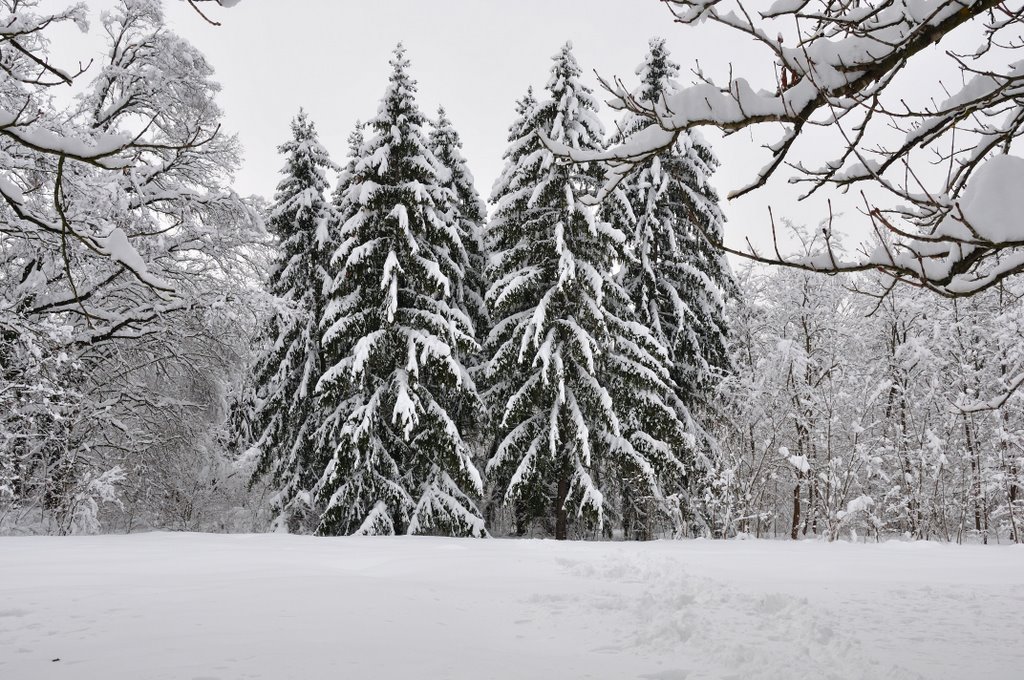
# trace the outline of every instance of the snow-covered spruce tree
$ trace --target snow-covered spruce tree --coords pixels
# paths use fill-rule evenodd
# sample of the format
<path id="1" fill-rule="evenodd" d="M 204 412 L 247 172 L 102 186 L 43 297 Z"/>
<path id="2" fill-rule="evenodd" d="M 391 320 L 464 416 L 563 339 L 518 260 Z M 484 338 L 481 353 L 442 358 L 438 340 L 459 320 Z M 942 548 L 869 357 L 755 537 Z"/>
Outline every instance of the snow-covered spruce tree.
<path id="1" fill-rule="evenodd" d="M 716 384 L 729 365 L 724 295 L 736 287 L 723 252 L 714 245 L 721 242 L 724 217 L 709 179 L 718 163 L 710 148 L 696 135 L 681 134 L 673 145 L 643 162 L 603 203 L 601 216 L 629 236 L 620 276 L 637 318 L 668 351 L 670 374 L 684 411 L 679 414 L 705 450 L 713 444 L 705 427 Z M 645 61 L 637 70 L 642 84 L 636 95 L 639 101 L 654 102 L 675 90 L 679 67 L 671 60 L 663 39 L 653 39 Z M 637 505 L 630 496 L 628 484 L 621 502 L 626 534 L 650 532 L 643 526 L 644 504 Z M 621 123 L 613 144 L 654 124 L 648 119 L 630 112 Z"/>
<path id="2" fill-rule="evenodd" d="M 489 475 L 485 492 L 485 505 L 488 523 L 492 530 L 504 531 L 511 530 L 518 536 L 524 536 L 529 529 L 533 518 L 546 518 L 550 516 L 551 496 L 541 484 L 522 490 L 506 504 L 506 486 L 498 482 L 493 475 Z M 501 175 L 495 183 L 489 200 L 493 205 L 508 190 L 519 160 L 540 151 L 542 146 L 534 128 L 533 118 L 537 101 L 532 85 L 515 104 L 515 118 L 509 129 L 507 140 L 509 145 L 504 154 L 506 164 Z M 493 374 L 490 358 L 493 353 L 488 331 L 482 350 L 488 359 L 483 376 L 481 397 L 486 405 L 491 431 L 491 449 L 487 456 L 492 456 L 499 442 L 501 414 L 510 395 L 507 384 Z M 494 228 L 495 222 L 488 222 L 483 233 L 484 251 L 491 255 L 498 249 L 502 230 Z M 489 259 L 487 277 L 493 284 L 491 277 L 495 271 Z M 493 302 L 485 296 L 490 321 Z M 505 509 L 507 520 L 501 521 L 500 509 Z"/>
<path id="3" fill-rule="evenodd" d="M 704 404 L 720 373 L 729 367 L 724 296 L 736 287 L 727 260 L 715 244 L 722 241 L 724 218 L 709 178 L 719 164 L 709 146 L 699 136 L 682 134 L 673 146 L 646 161 L 620 188 L 634 215 L 630 237 L 631 257 L 623 262 L 622 281 L 640 319 L 669 350 L 673 379 L 681 389 L 684 402 L 691 408 Z M 638 71 L 643 82 L 641 96 L 645 101 L 656 101 L 664 94 L 671 94 L 679 66 L 671 61 L 663 39 L 652 40 L 648 56 Z M 650 120 L 633 114 L 623 123 L 622 134 L 627 136 L 651 126 Z"/>
<path id="4" fill-rule="evenodd" d="M 572 148 L 594 150 L 601 148 L 603 131 L 596 115 L 597 103 L 580 78 L 581 71 L 568 43 L 554 58 L 546 101 L 530 106 L 529 100 L 520 103 L 521 119 L 513 125 L 506 168 L 494 189 L 495 214 L 488 233 L 493 249 L 492 287 L 487 295 L 494 326 L 487 343 L 492 354 L 489 395 L 499 423 L 499 445 L 487 468 L 504 488 L 506 500 L 554 515 L 556 538 L 567 538 L 569 514 L 581 519 L 580 528 L 603 525 L 607 493 L 627 479 L 638 487 L 633 492 L 655 499 L 677 530 L 680 526 L 680 498 L 667 496 L 665 489 L 676 489 L 688 470 L 681 459 L 693 444 L 678 416 L 663 349 L 643 325 L 624 317 L 626 294 L 613 277 L 614 264 L 622 259 L 625 234 L 596 218 L 579 199 L 600 182 L 598 167 L 559 164 L 542 143 L 541 134 Z"/>
<path id="5" fill-rule="evenodd" d="M 445 110 L 441 108 L 430 135 L 430 146 L 436 158 L 448 174 L 440 183 L 454 195 L 454 218 L 458 227 L 466 260 L 465 274 L 459 294 L 461 304 L 473 322 L 478 336 L 484 337 L 488 329 L 489 321 L 485 298 L 488 286 L 486 278 L 487 258 L 483 243 L 483 232 L 486 219 L 486 207 L 477 192 L 474 178 L 465 159 L 461 154 L 462 142 Z"/>
<path id="6" fill-rule="evenodd" d="M 336 188 L 332 196 L 331 206 L 332 210 L 327 220 L 323 223 L 320 238 L 323 247 L 329 248 L 328 252 L 332 255 L 340 244 L 336 242 L 343 224 L 359 210 L 358 201 L 352 200 L 351 191 L 352 185 L 359 182 L 357 167 L 360 160 L 360 153 L 364 140 L 364 124 L 358 120 L 348 139 L 348 153 L 345 165 L 339 169 Z"/>
<path id="7" fill-rule="evenodd" d="M 489 285 L 487 279 L 488 258 L 483 243 L 483 234 L 486 218 L 486 207 L 480 198 L 475 186 L 475 180 L 461 152 L 462 142 L 446 112 L 440 108 L 429 137 L 431 150 L 448 175 L 441 183 L 454 197 L 451 219 L 457 225 L 464 253 L 458 253 L 463 260 L 462 284 L 456 292 L 456 302 L 461 310 L 467 314 L 472 322 L 476 339 L 486 338 L 490 324 L 485 298 Z M 464 436 L 472 440 L 475 445 L 482 447 L 488 431 L 486 414 L 479 409 L 479 400 L 475 398 L 460 403 L 453 414 Z M 477 344 L 461 358 L 463 363 L 477 382 L 486 359 L 481 347 Z"/>
<path id="8" fill-rule="evenodd" d="M 270 213 L 269 228 L 280 240 L 281 250 L 277 264 L 269 274 L 268 289 L 278 300 L 263 337 L 266 349 L 257 360 L 250 389 L 252 413 L 248 416 L 252 451 L 257 458 L 253 480 L 269 474 L 277 491 L 273 501 L 278 521 L 296 530 L 310 514 L 311 492 L 324 466 L 317 458 L 316 430 L 321 422 L 314 390 L 324 370 L 319 327 L 324 309 L 327 253 L 322 249 L 322 226 L 330 215 L 325 193 L 328 187 L 326 172 L 335 168 L 305 111 L 300 111 L 291 124 L 292 138 L 278 148 L 287 158 Z M 319 515 L 308 517 L 314 528 Z"/>
<path id="9" fill-rule="evenodd" d="M 457 224 L 452 220 L 454 196 L 442 185 L 448 174 L 432 152 L 423 128 L 425 120 L 415 101 L 416 83 L 410 76 L 404 48 L 398 46 L 390 63 L 393 69 L 376 117 L 368 122 L 347 200 L 357 209 L 341 228 L 338 249 L 332 259 L 333 289 L 323 326 L 329 368 L 317 389 L 327 406 L 320 432 L 329 460 L 318 485 L 318 495 L 327 507 L 317 531 L 322 534 L 361 534 L 426 533 L 481 536 L 486 533 L 473 497 L 481 494 L 481 479 L 452 414 L 460 400 L 476 398 L 476 388 L 461 358 L 476 345 L 471 319 L 458 308 L 457 299 L 464 274 L 464 249 Z"/>

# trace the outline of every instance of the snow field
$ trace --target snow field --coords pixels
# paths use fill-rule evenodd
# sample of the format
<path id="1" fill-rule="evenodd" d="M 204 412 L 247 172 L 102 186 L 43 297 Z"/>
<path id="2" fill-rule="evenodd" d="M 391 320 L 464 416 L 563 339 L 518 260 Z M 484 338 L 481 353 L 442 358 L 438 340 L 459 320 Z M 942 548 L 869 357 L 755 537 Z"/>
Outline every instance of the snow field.
<path id="1" fill-rule="evenodd" d="M 754 541 L 622 543 L 386 538 L 321 539 L 278 535 L 247 536 L 150 534 L 129 536 L 0 539 L 0 678 L 7 680 L 205 680 L 357 678 L 398 679 L 640 678 L 658 680 L 776 679 L 941 680 L 1016 680 L 1024 676 L 1024 548 L 1017 546 L 955 546 L 920 543 L 864 545 Z"/>

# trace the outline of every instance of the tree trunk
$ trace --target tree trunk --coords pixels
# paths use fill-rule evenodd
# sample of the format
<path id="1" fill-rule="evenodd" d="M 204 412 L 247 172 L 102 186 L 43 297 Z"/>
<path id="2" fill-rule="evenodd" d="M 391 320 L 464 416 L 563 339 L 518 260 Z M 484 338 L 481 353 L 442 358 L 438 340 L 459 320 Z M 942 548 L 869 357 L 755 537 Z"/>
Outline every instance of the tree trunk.
<path id="1" fill-rule="evenodd" d="M 798 537 L 800 526 L 801 505 L 800 498 L 801 485 L 799 479 L 793 490 L 793 511 L 791 531 L 791 539 L 796 540 Z"/>
<path id="2" fill-rule="evenodd" d="M 965 442 L 970 458 L 970 467 L 972 476 L 971 485 L 971 492 L 975 531 L 980 534 L 982 530 L 981 484 L 980 456 L 969 418 L 964 417 Z"/>
<path id="3" fill-rule="evenodd" d="M 565 507 L 565 503 L 569 490 L 569 479 L 561 478 L 558 482 L 556 504 L 555 510 L 556 518 L 555 536 L 556 540 L 567 540 L 567 513 Z"/>
<path id="4" fill-rule="evenodd" d="M 1017 476 L 1018 472 L 1016 466 L 1011 463 L 1009 467 L 1009 486 L 1008 493 L 1009 511 L 1011 526 L 1011 541 L 1018 543 L 1024 543 L 1024 537 L 1017 524 L 1016 517 L 1016 507 L 1019 496 L 1020 487 L 1018 483 Z"/>
<path id="5" fill-rule="evenodd" d="M 530 522 L 529 510 L 526 502 L 521 498 L 517 498 L 513 505 L 515 529 L 515 536 L 520 537 L 525 536 Z"/>

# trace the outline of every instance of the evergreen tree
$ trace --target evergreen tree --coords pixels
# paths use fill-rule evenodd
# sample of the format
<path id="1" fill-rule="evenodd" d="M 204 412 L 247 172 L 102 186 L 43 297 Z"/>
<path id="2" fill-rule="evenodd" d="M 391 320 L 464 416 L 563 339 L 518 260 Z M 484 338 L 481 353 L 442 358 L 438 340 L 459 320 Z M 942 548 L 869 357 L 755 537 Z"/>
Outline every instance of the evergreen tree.
<path id="1" fill-rule="evenodd" d="M 409 75 L 403 47 L 395 50 L 390 81 L 375 118 L 368 122 L 345 199 L 354 209 L 340 229 L 338 250 L 332 258 L 333 288 L 323 327 L 330 365 L 318 389 L 326 404 L 331 404 L 320 430 L 329 461 L 319 483 L 318 495 L 327 506 L 318 531 L 323 534 L 435 533 L 482 536 L 484 525 L 472 497 L 481 494 L 481 480 L 452 413 L 453 404 L 476 397 L 475 385 L 461 358 L 476 345 L 471 318 L 459 309 L 457 297 L 464 280 L 464 248 L 458 224 L 452 219 L 454 196 L 443 184 L 449 175 L 434 155 L 423 130 L 425 120 L 415 101 L 416 84 Z"/>
<path id="2" fill-rule="evenodd" d="M 458 227 L 465 254 L 466 266 L 463 284 L 459 293 L 461 305 L 473 322 L 478 337 L 486 337 L 489 321 L 485 298 L 487 287 L 487 258 L 483 243 L 486 208 L 476 189 L 475 180 L 461 151 L 462 145 L 461 139 L 444 109 L 440 108 L 430 136 L 431 150 L 446 172 L 446 178 L 441 182 L 454 196 L 454 219 Z"/>
<path id="3" fill-rule="evenodd" d="M 325 301 L 329 300 L 335 287 L 332 275 L 338 271 L 333 259 L 341 244 L 339 236 L 346 222 L 358 212 L 359 208 L 358 204 L 352 200 L 351 188 L 360 181 L 357 171 L 357 166 L 360 160 L 360 153 L 364 140 L 364 123 L 357 121 L 347 140 L 348 144 L 346 163 L 339 169 L 336 186 L 332 195 L 327 216 L 321 223 L 317 236 L 318 244 L 326 255 L 324 262 L 325 268 L 321 296 Z M 326 322 L 325 316 L 327 304 L 322 305 L 322 314 L 319 320 L 321 341 Z"/>
<path id="4" fill-rule="evenodd" d="M 316 429 L 320 420 L 314 390 L 322 374 L 323 364 L 318 324 L 323 312 L 326 251 L 321 248 L 323 224 L 330 211 L 324 194 L 328 186 L 326 171 L 335 168 L 306 113 L 301 110 L 291 124 L 293 138 L 278 148 L 287 158 L 270 213 L 269 228 L 280 240 L 281 251 L 277 264 L 269 273 L 268 290 L 279 302 L 263 335 L 267 351 L 257 360 L 249 390 L 251 411 L 236 422 L 248 421 L 245 428 L 236 427 L 237 434 L 249 437 L 257 459 L 253 480 L 269 474 L 278 491 L 273 503 L 280 520 L 295 528 L 308 514 L 312 489 L 323 466 L 317 462 Z"/>
<path id="5" fill-rule="evenodd" d="M 337 236 L 345 222 L 359 209 L 358 204 L 352 201 L 350 197 L 352 185 L 359 181 L 356 169 L 360 159 L 360 155 L 364 139 L 365 124 L 358 120 L 348 139 L 348 152 L 347 161 L 338 174 L 337 185 L 332 197 L 332 214 L 330 220 L 326 223 L 328 227 L 324 236 L 325 242 Z M 341 243 L 332 243 L 329 252 L 333 255 Z M 330 294 L 330 286 L 325 293 Z"/>
<path id="6" fill-rule="evenodd" d="M 727 261 L 715 244 L 721 243 L 724 218 L 709 178 L 719 163 L 708 146 L 695 134 L 682 134 L 673 146 L 640 165 L 602 205 L 602 216 L 629 236 L 619 276 L 637 321 L 645 326 L 668 353 L 668 364 L 681 419 L 703 456 L 715 448 L 712 436 L 705 427 L 716 385 L 730 366 L 724 297 L 736 288 Z M 652 104 L 675 91 L 679 67 L 671 59 L 662 39 L 653 39 L 645 61 L 636 69 L 642 84 L 634 96 Z M 618 499 L 626 536 L 641 537 L 651 534 L 651 501 L 632 493 L 633 484 L 626 482 Z M 653 124 L 640 115 L 628 115 L 611 141 L 615 144 Z M 697 492 L 702 483 L 695 474 L 689 478 L 690 492 Z"/>
<path id="7" fill-rule="evenodd" d="M 602 525 L 607 493 L 627 478 L 643 485 L 637 491 L 657 500 L 662 510 L 678 524 L 678 499 L 666 497 L 664 489 L 687 471 L 678 454 L 687 449 L 687 435 L 677 416 L 662 347 L 645 328 L 627 317 L 628 300 L 611 272 L 623 256 L 624 233 L 599 220 L 579 199 L 600 182 L 600 167 L 557 163 L 539 135 L 581 151 L 600 150 L 603 135 L 593 94 L 580 80 L 580 69 L 568 44 L 555 56 L 545 102 L 533 104 L 530 97 L 519 103 L 520 118 L 512 127 L 506 168 L 493 190 L 495 215 L 488 232 L 494 251 L 492 277 L 495 282 L 488 295 L 494 326 L 488 341 L 491 357 L 489 394 L 499 420 L 500 443 L 487 469 L 499 479 L 508 501 L 526 504 L 532 513 L 543 503 L 555 517 L 555 537 L 566 538 L 569 512 Z"/>
<path id="8" fill-rule="evenodd" d="M 622 282 L 641 321 L 669 351 L 672 377 L 685 404 L 692 410 L 705 405 L 720 375 L 729 368 L 724 297 L 736 288 L 727 261 L 716 245 L 722 242 L 724 218 L 710 178 L 719 163 L 710 148 L 697 134 L 683 134 L 671 148 L 649 159 L 621 186 L 616 198 L 628 208 L 616 211 L 614 201 L 608 217 L 630 235 L 629 255 L 622 267 Z M 642 84 L 637 96 L 650 104 L 675 91 L 679 67 L 670 58 L 663 39 L 653 39 L 645 62 L 637 69 Z M 623 122 L 621 133 L 627 137 L 652 124 L 650 120 L 633 114 Z"/>
<path id="9" fill-rule="evenodd" d="M 461 152 L 462 142 L 444 109 L 440 107 L 430 135 L 430 148 L 447 174 L 441 184 L 450 191 L 453 198 L 451 219 L 458 227 L 463 250 L 459 255 L 463 260 L 462 264 L 464 275 L 456 297 L 456 302 L 472 321 L 476 339 L 486 338 L 490 324 L 485 299 L 488 286 L 487 275 L 488 260 L 483 242 L 486 213 L 486 207 L 480 198 L 475 186 L 475 181 Z M 479 400 L 475 398 L 461 401 L 453 414 L 464 436 L 480 449 L 485 448 L 488 430 L 487 414 L 479 409 Z M 486 360 L 481 347 L 476 345 L 461 358 L 477 383 Z"/>
<path id="10" fill-rule="evenodd" d="M 510 126 L 507 141 L 509 145 L 503 156 L 506 162 L 501 174 L 495 182 L 489 199 L 492 205 L 513 192 L 523 181 L 518 177 L 520 160 L 542 149 L 541 141 L 532 124 L 537 100 L 531 85 L 525 95 L 516 101 L 515 110 L 516 117 Z M 490 358 L 494 350 L 489 331 L 483 351 L 488 360 L 483 381 L 484 389 L 482 396 L 486 404 L 492 437 L 489 458 L 493 456 L 502 436 L 500 424 L 504 408 L 514 389 L 514 383 L 505 382 L 502 376 L 494 374 Z M 517 536 L 525 535 L 533 518 L 544 518 L 550 514 L 552 499 L 544 485 L 537 484 L 522 488 L 510 499 L 514 515 L 513 528 Z M 499 248 L 507 216 L 498 215 L 499 219 L 488 223 L 484 230 L 484 248 L 487 253 L 496 253 Z M 493 475 L 488 475 L 487 503 L 488 521 L 493 523 L 494 510 L 501 506 L 506 495 L 505 488 Z M 489 281 L 496 270 L 489 261 L 487 275 Z M 485 298 L 491 319 L 493 300 Z"/>

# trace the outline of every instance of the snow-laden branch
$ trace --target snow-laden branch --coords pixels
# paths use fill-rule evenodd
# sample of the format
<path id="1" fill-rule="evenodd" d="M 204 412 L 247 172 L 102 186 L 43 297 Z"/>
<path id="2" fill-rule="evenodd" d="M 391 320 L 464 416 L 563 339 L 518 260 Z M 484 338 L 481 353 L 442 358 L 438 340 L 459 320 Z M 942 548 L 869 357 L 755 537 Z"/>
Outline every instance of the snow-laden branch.
<path id="1" fill-rule="evenodd" d="M 200 3 L 207 3 L 212 2 L 217 4 L 222 7 L 232 7 L 238 4 L 242 0 L 182 0 L 189 4 L 204 20 L 214 26 L 220 26 L 220 23 L 208 17 L 199 6 Z"/>
<path id="2" fill-rule="evenodd" d="M 47 48 L 53 28 L 73 22 L 86 31 L 86 8 L 81 4 L 48 15 L 39 1 L 0 2 L 0 215 L 0 238 L 6 247 L 2 258 L 24 282 L 10 305 L 30 315 L 74 315 L 83 322 L 78 339 L 87 342 L 142 333 L 159 315 L 190 307 L 181 283 L 217 266 L 221 246 L 245 234 L 226 225 L 258 222 L 253 211 L 224 185 L 239 156 L 236 140 L 221 131 L 211 67 L 196 49 L 164 27 L 161 0 L 123 0 L 100 20 L 110 46 L 104 58 L 89 65 L 94 80 L 62 111 L 55 110 L 48 90 L 78 81 L 86 66 L 76 71 L 51 64 Z M 219 234 L 210 222 L 221 222 L 225 228 Z"/>
<path id="3" fill-rule="evenodd" d="M 804 197 L 826 189 L 844 191 L 861 186 L 876 190 L 864 209 L 881 244 L 842 262 L 829 253 L 818 259 L 789 259 L 748 248 L 731 251 L 747 258 L 824 272 L 880 269 L 948 296 L 973 295 L 1024 269 L 1024 226 L 1007 226 L 1008 211 L 965 214 L 969 186 L 974 186 L 972 202 L 1007 197 L 1024 179 L 1001 177 L 1006 170 L 1021 170 L 1014 157 L 1001 160 L 989 172 L 981 172 L 993 156 L 1009 154 L 1024 125 L 1024 62 L 1011 58 L 1022 45 L 1019 35 L 1024 5 L 987 0 L 873 0 L 865 3 L 846 0 L 779 0 L 759 14 L 752 14 L 741 2 L 725 0 L 665 0 L 677 22 L 698 31 L 701 24 L 714 22 L 758 44 L 775 65 L 772 81 L 759 84 L 731 72 L 727 83 L 716 83 L 698 70 L 698 82 L 651 102 L 619 79 L 603 81 L 613 106 L 643 116 L 651 124 L 609 150 L 581 152 L 549 139 L 548 146 L 575 161 L 603 161 L 608 168 L 606 185 L 594 200 L 601 201 L 641 163 L 670 147 L 685 130 L 708 125 L 730 133 L 765 124 L 782 125 L 782 135 L 764 147 L 768 159 L 750 181 L 728 194 L 732 199 L 760 189 L 785 166 L 795 172 L 788 181 L 808 187 Z M 841 141 L 827 162 L 816 166 L 799 157 L 796 142 L 817 126 L 838 130 Z M 906 97 L 904 71 L 927 59 L 931 72 L 955 77 L 940 81 L 937 74 L 930 103 L 918 106 Z M 978 46 L 963 55 L 948 48 L 940 55 L 932 48 L 948 46 L 955 34 L 958 44 L 974 38 Z M 940 181 L 929 181 L 925 167 L 930 164 L 944 170 Z M 959 81 L 959 88 L 949 90 L 947 80 Z M 1000 177 L 996 187 L 979 186 Z"/>

